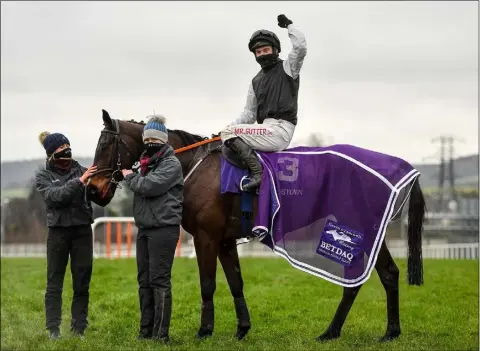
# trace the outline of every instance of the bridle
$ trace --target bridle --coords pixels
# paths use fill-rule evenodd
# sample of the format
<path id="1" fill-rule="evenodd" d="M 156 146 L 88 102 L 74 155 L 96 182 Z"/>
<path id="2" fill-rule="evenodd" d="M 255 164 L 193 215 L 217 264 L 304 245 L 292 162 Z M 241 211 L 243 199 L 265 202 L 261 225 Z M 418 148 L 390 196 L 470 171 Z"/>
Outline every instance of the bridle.
<path id="1" fill-rule="evenodd" d="M 107 133 L 115 136 L 114 146 L 113 150 L 117 152 L 117 162 L 110 168 L 105 168 L 98 170 L 90 176 L 92 177 L 99 174 L 107 172 L 112 172 L 109 184 L 110 187 L 112 182 L 121 190 L 120 182 L 124 179 L 122 172 L 122 167 L 120 149 L 120 144 L 123 144 L 131 155 L 135 155 L 134 154 L 126 142 L 121 138 L 119 122 L 117 119 L 113 119 L 115 127 L 115 131 L 107 129 L 102 130 L 101 134 Z M 205 144 L 210 144 L 220 140 L 220 136 L 212 136 L 212 138 L 206 139 L 193 144 L 188 145 L 175 150 L 175 154 L 181 153 L 196 148 Z M 205 156 L 201 157 L 190 171 L 185 178 L 185 182 L 193 172 L 206 157 L 216 150 L 220 149 L 221 145 L 220 145 L 212 150 L 209 146 Z"/>
<path id="2" fill-rule="evenodd" d="M 113 152 L 117 154 L 117 162 L 110 168 L 105 168 L 98 170 L 90 176 L 92 177 L 95 175 L 107 172 L 112 172 L 111 177 L 109 184 L 112 183 L 116 185 L 121 190 L 120 182 L 124 179 L 122 172 L 122 168 L 120 148 L 120 144 L 123 144 L 131 155 L 134 155 L 131 149 L 125 141 L 121 138 L 120 133 L 120 128 L 118 119 L 113 119 L 115 131 L 107 129 L 102 130 L 100 134 L 113 134 L 115 139 L 114 142 Z"/>

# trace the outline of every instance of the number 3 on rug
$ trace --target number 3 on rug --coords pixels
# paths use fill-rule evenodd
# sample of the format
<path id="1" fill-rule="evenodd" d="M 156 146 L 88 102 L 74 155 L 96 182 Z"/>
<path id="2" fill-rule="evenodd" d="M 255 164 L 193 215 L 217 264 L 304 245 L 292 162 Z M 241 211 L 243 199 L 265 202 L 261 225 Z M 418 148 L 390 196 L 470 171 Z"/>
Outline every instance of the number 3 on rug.
<path id="1" fill-rule="evenodd" d="M 295 182 L 298 178 L 298 167 L 299 161 L 297 158 L 289 157 L 281 157 L 277 160 L 279 164 L 284 164 L 284 170 L 279 170 L 278 173 L 279 179 L 280 181 Z"/>

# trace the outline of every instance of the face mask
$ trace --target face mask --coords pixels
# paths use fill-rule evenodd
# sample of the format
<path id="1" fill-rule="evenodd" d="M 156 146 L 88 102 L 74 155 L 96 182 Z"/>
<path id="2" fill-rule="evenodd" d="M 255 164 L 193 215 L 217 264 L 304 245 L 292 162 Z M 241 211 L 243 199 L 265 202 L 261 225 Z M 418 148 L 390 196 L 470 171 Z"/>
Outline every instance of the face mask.
<path id="1" fill-rule="evenodd" d="M 54 157 L 52 158 L 57 159 L 71 159 L 72 157 L 72 153 L 71 148 L 66 148 L 58 152 L 53 155 Z"/>
<path id="2" fill-rule="evenodd" d="M 55 159 L 53 162 L 56 168 L 64 170 L 69 170 L 71 167 L 72 163 L 72 159 L 71 158 L 69 159 L 63 158 L 61 159 Z"/>
<path id="3" fill-rule="evenodd" d="M 259 63 L 262 68 L 267 68 L 272 65 L 276 63 L 278 60 L 278 54 L 266 54 L 268 55 L 263 55 L 256 57 L 256 61 Z"/>
<path id="4" fill-rule="evenodd" d="M 146 145 L 145 143 L 146 151 L 147 155 L 151 157 L 152 156 L 159 151 L 163 146 L 163 144 L 159 143 L 147 143 Z"/>
<path id="5" fill-rule="evenodd" d="M 51 160 L 55 167 L 62 170 L 68 170 L 71 168 L 72 162 L 72 153 L 71 148 L 66 148 L 54 154 Z"/>

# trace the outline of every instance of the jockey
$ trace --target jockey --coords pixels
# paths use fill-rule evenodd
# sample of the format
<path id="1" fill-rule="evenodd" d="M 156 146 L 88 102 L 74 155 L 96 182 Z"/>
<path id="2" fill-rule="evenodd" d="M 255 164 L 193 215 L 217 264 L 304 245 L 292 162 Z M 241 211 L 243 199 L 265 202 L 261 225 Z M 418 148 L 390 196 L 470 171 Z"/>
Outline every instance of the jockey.
<path id="1" fill-rule="evenodd" d="M 253 150 L 268 152 L 273 152 L 285 150 L 292 140 L 297 120 L 297 105 L 299 85 L 299 75 L 307 49 L 305 38 L 302 32 L 292 24 L 292 21 L 282 14 L 277 17 L 279 27 L 288 29 L 288 34 L 292 43 L 292 49 L 285 61 L 277 57 L 281 51 L 280 39 L 272 32 L 267 30 L 258 30 L 252 34 L 247 48 L 255 55 L 256 60 L 262 68 L 251 81 L 244 110 L 239 117 L 220 132 L 220 136 L 224 144 L 239 155 L 247 165 L 252 174 L 251 182 L 242 188 L 246 192 L 256 188 L 261 183 L 262 167 Z M 256 121 L 258 125 L 253 125 Z"/>

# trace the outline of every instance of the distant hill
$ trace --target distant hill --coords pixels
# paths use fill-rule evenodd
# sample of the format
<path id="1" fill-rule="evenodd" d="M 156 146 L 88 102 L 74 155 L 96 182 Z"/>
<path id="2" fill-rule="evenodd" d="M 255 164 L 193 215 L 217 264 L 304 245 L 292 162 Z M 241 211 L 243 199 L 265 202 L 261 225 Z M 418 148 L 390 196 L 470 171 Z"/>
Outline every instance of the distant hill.
<path id="1" fill-rule="evenodd" d="M 471 187 L 478 188 L 479 182 L 479 154 L 467 156 L 454 159 L 453 166 L 454 164 L 454 178 L 456 187 Z M 421 187 L 433 188 L 439 186 L 439 182 L 440 164 L 420 164 L 418 165 L 414 165 L 417 170 L 421 173 L 420 181 Z M 449 183 L 449 175 L 448 163 L 446 166 L 446 175 L 444 183 L 447 187 Z"/>
<path id="2" fill-rule="evenodd" d="M 30 180 L 34 177 L 35 171 L 44 165 L 45 159 L 37 159 L 37 160 L 1 162 L 1 189 L 21 189 L 27 187 Z M 473 187 L 478 188 L 479 174 L 479 154 L 469 156 L 461 157 L 454 161 L 455 177 L 455 182 L 456 186 L 469 187 Z M 422 173 L 420 182 L 423 188 L 438 187 L 439 164 L 419 164 L 414 166 Z M 83 165 L 89 165 L 93 163 L 93 158 L 78 158 L 77 161 Z M 448 183 L 448 175 L 445 180 L 446 186 Z"/>

